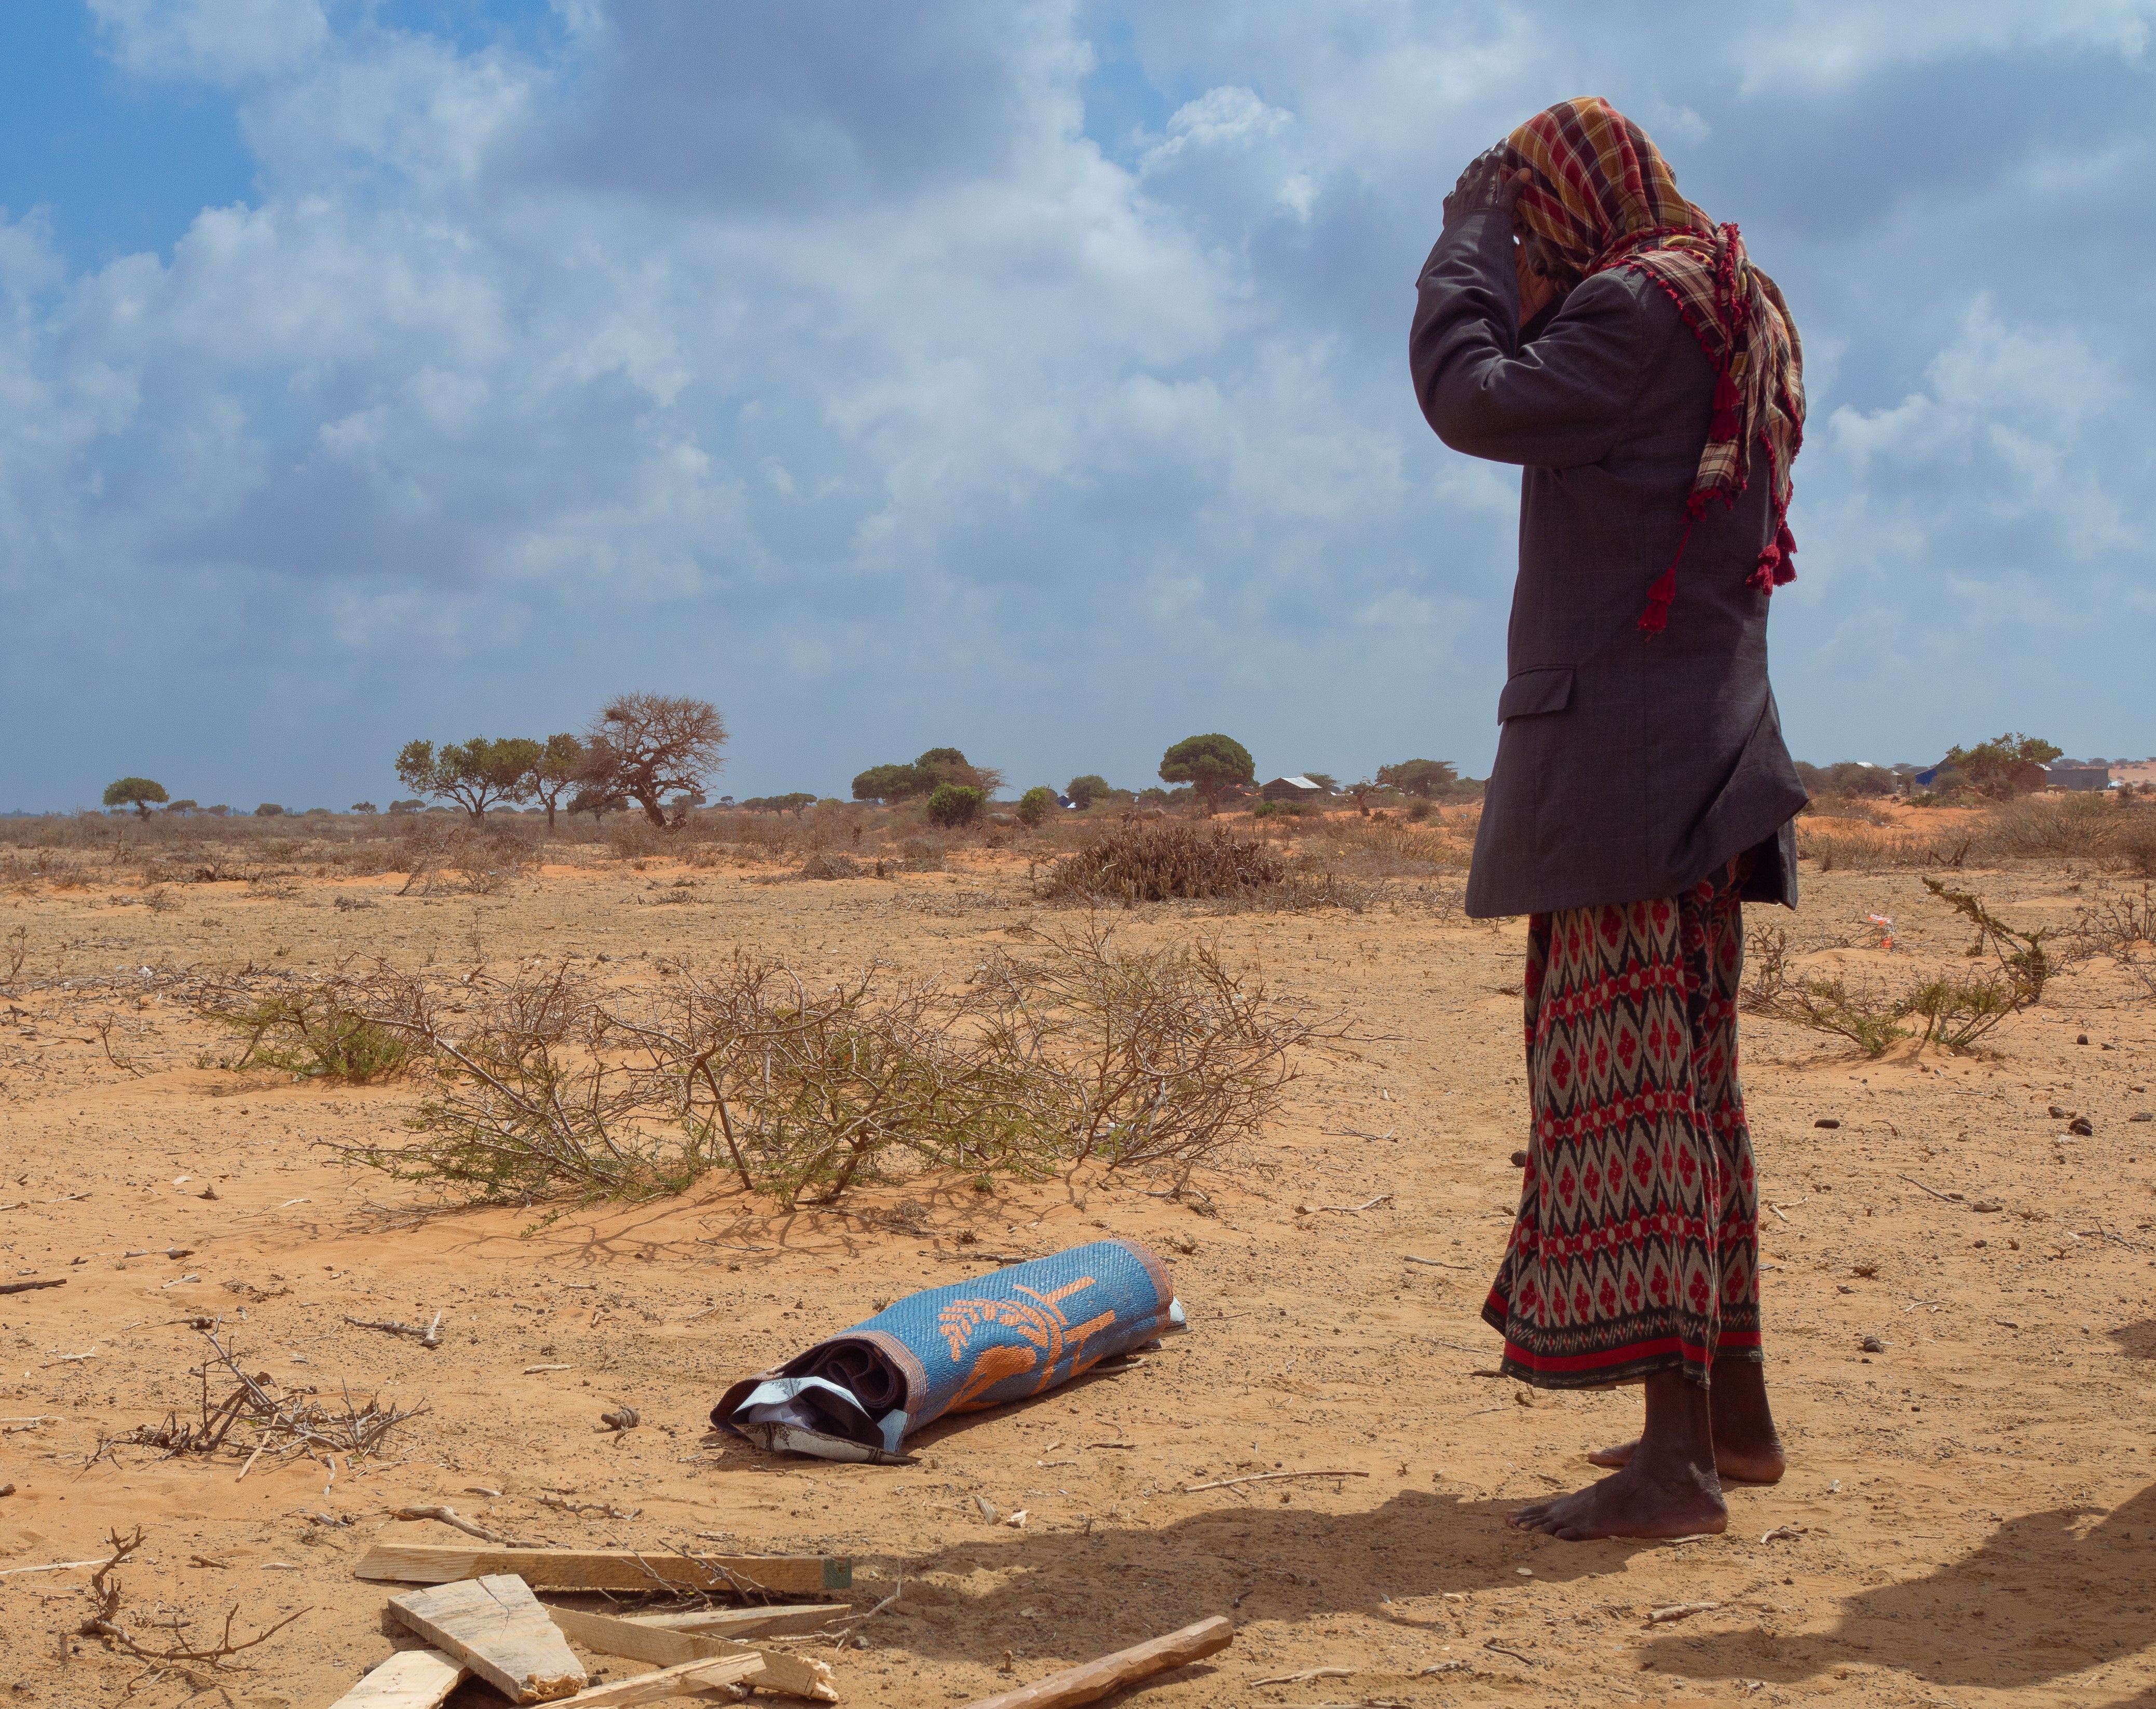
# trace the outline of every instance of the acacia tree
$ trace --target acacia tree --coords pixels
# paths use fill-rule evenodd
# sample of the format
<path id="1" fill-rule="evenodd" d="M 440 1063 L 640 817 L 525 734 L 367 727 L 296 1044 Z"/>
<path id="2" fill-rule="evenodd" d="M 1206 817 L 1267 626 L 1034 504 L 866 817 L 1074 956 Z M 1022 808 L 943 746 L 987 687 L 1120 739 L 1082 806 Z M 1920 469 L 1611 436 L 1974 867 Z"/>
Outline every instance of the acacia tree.
<path id="1" fill-rule="evenodd" d="M 1228 787 L 1249 784 L 1255 780 L 1255 763 L 1246 747 L 1231 737 L 1217 732 L 1188 737 L 1167 749 L 1158 773 L 1165 783 L 1190 783 L 1204 800 L 1209 814 L 1216 810 L 1219 794 Z"/>
<path id="2" fill-rule="evenodd" d="M 1450 762 L 1418 758 L 1378 767 L 1376 776 L 1378 783 L 1424 799 L 1434 799 L 1450 792 L 1458 781 L 1455 769 Z"/>
<path id="3" fill-rule="evenodd" d="M 855 777 L 851 787 L 853 799 L 893 803 L 929 794 L 946 784 L 981 790 L 985 799 L 1004 786 L 1005 776 L 999 769 L 972 765 L 961 750 L 952 746 L 927 749 L 913 762 L 874 766 Z"/>
<path id="4" fill-rule="evenodd" d="M 572 733 L 558 733 L 547 737 L 532 771 L 531 792 L 543 805 L 549 832 L 555 829 L 557 802 L 580 778 L 588 759 L 583 742 Z"/>
<path id="5" fill-rule="evenodd" d="M 540 744 L 527 738 L 488 739 L 480 735 L 463 744 L 444 744 L 438 752 L 431 742 L 418 739 L 407 744 L 396 758 L 395 769 L 399 780 L 416 794 L 454 799 L 464 807 L 475 824 L 483 822 L 487 806 L 501 803 L 518 803 L 531 798 L 534 773 L 543 752 Z"/>
<path id="6" fill-rule="evenodd" d="M 103 794 L 103 804 L 108 807 L 132 806 L 141 818 L 147 819 L 151 803 L 165 803 L 169 798 L 165 787 L 151 779 L 128 776 L 116 780 L 106 788 Z"/>
<path id="7" fill-rule="evenodd" d="M 603 706 L 585 734 L 586 759 L 580 778 L 584 783 L 635 800 L 654 827 L 667 828 L 666 798 L 672 793 L 701 793 L 705 780 L 721 767 L 726 732 L 721 716 L 711 702 L 698 699 L 638 692 L 619 695 Z"/>
<path id="8" fill-rule="evenodd" d="M 1111 792 L 1111 787 L 1105 778 L 1098 774 L 1082 774 L 1070 779 L 1065 792 L 1074 806 L 1081 810 L 1090 808 L 1095 800 L 1106 798 Z"/>

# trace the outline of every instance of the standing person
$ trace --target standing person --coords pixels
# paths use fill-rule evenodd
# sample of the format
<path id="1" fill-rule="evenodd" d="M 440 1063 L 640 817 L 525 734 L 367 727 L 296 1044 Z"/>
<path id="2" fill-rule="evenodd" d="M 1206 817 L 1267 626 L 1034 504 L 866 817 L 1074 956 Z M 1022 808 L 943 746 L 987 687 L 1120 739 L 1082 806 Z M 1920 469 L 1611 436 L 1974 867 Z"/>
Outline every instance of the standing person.
<path id="1" fill-rule="evenodd" d="M 1645 1425 L 1638 1440 L 1589 1456 L 1615 1475 L 1507 1521 L 1568 1539 L 1720 1532 L 1727 1520 L 1720 1481 L 1775 1481 L 1784 1465 L 1764 1386 L 1757 1279 L 1757 1196 L 1738 1067 L 1736 1003 L 1743 967 L 1743 901 L 1796 902 L 1794 815 L 1806 798 L 1783 742 L 1766 665 L 1768 595 L 1794 575 L 1785 515 L 1804 413 L 1799 340 L 1779 290 L 1750 263 L 1735 225 L 1717 225 L 1676 192 L 1673 174 L 1643 131 L 1598 97 L 1553 105 L 1471 163 L 1445 203 L 1445 228 L 1422 272 L 1410 344 L 1413 380 L 1429 423 L 1455 451 L 1523 466 L 1520 541 L 1497 756 L 1486 792 L 1466 901 L 1472 916 L 1530 916 L 1524 994 L 1532 1134 L 1520 1212 L 1483 1315 L 1505 1337 L 1505 1371 L 1540 1388 L 1644 1385 Z"/>

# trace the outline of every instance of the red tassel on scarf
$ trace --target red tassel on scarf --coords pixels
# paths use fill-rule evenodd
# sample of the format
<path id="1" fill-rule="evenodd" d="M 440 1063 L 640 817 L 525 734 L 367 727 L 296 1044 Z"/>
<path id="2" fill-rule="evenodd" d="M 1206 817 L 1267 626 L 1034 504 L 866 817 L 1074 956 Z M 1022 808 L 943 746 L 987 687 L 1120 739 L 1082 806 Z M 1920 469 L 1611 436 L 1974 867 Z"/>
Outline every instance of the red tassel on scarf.
<path id="1" fill-rule="evenodd" d="M 1718 379 L 1713 399 L 1713 413 L 1711 419 L 1710 439 L 1715 441 L 1733 440 L 1738 434 L 1738 407 L 1741 401 L 1741 395 L 1732 377 L 1724 372 Z"/>
<path id="2" fill-rule="evenodd" d="M 1656 635 L 1665 630 L 1676 589 L 1676 572 L 1693 528 L 1706 507 L 1707 495 L 1695 491 L 1686 500 L 1687 524 L 1669 567 L 1649 589 L 1647 604 L 1637 621 L 1637 629 L 1645 635 Z"/>
<path id="3" fill-rule="evenodd" d="M 1763 594 L 1770 595 L 1775 588 L 1795 579 L 1795 572 L 1789 561 L 1796 547 L 1785 522 L 1778 521 L 1775 540 L 1763 550 L 1750 576 L 1747 579 L 1747 586 Z"/>

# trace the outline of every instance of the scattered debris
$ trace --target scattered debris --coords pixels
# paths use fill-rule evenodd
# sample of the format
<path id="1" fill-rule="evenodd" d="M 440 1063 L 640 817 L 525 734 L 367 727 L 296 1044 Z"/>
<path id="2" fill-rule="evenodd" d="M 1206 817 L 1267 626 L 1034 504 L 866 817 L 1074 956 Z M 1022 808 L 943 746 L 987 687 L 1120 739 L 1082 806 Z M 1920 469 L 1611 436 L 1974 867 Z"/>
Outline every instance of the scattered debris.
<path id="1" fill-rule="evenodd" d="M 1336 1205 L 1303 1203 L 1296 1207 L 1298 1214 L 1306 1214 L 1319 1212 L 1332 1212 L 1347 1214 L 1356 1214 L 1391 1203 L 1394 1197 L 1394 1193 L 1387 1193 L 1377 1196 L 1359 1205 Z"/>
<path id="2" fill-rule="evenodd" d="M 1763 1544 L 1778 1540 L 1793 1540 L 1805 1534 L 1807 1527 L 1794 1524 L 1779 1526 L 1763 1533 L 1759 1540 Z"/>
<path id="3" fill-rule="evenodd" d="M 588 1677 L 562 1633 L 522 1579 L 510 1574 L 497 1574 L 396 1595 L 388 1599 L 390 1615 L 520 1705 L 543 1701 L 583 1690 Z"/>
<path id="4" fill-rule="evenodd" d="M 641 1507 L 624 1510 L 603 1502 L 575 1501 L 557 1496 L 543 1494 L 536 1498 L 540 1505 L 580 1517 L 600 1517 L 619 1520 L 631 1520 L 639 1517 Z"/>
<path id="5" fill-rule="evenodd" d="M 1353 1477 L 1368 1478 L 1371 1474 L 1362 1470 L 1310 1470 L 1273 1472 L 1187 1486 L 1182 1492 L 1187 1494 L 1210 1489 L 1231 1487 L 1244 1484 L 1303 1478 L 1337 1478 Z"/>
<path id="6" fill-rule="evenodd" d="M 413 1506 L 397 1508 L 392 1517 L 401 1521 L 434 1520 L 483 1541 L 509 1547 L 534 1547 L 539 1545 L 519 1542 L 486 1527 L 459 1517 L 452 1508 L 445 1506 Z"/>
<path id="7" fill-rule="evenodd" d="M 759 1650 L 722 1638 L 644 1624 L 613 1615 L 551 1608 L 546 1610 L 566 1637 L 583 1648 L 663 1667 L 698 1661 L 753 1656 L 762 1663 L 762 1671 L 755 1676 L 757 1688 L 829 1703 L 839 1701 L 829 1663 L 773 1650 Z"/>
<path id="8" fill-rule="evenodd" d="M 515 1574 L 537 1590 L 557 1592 L 589 1590 L 732 1594 L 742 1597 L 813 1594 L 851 1588 L 852 1561 L 846 1557 L 689 1555 L 664 1551 L 587 1550 L 501 1547 L 487 1548 L 377 1542 L 354 1570 L 361 1579 L 440 1584 L 494 1574 Z"/>
<path id="9" fill-rule="evenodd" d="M 389 1320 L 363 1320 L 346 1316 L 343 1321 L 352 1326 L 377 1330 L 414 1338 L 423 1347 L 433 1351 L 441 1344 L 439 1332 L 443 1313 L 437 1311 L 431 1324 L 424 1327 Z"/>
<path id="10" fill-rule="evenodd" d="M 439 1650 L 423 1649 L 398 1652 L 363 1676 L 331 1709 L 436 1709 L 469 1675 L 469 1668 Z"/>
<path id="11" fill-rule="evenodd" d="M 1233 1640 L 1235 1628 L 1226 1618 L 1216 1616 L 1139 1645 L 1060 1672 L 1024 1686 L 967 1705 L 965 1709 L 1060 1709 L 1091 1702 L 1156 1674 L 1185 1666 L 1227 1647 Z"/>
<path id="12" fill-rule="evenodd" d="M 1875 1334 L 1867 1334 L 1861 1340 L 1860 1347 L 1861 1351 L 1866 1353 L 1882 1353 L 1887 1350 L 1888 1343 L 1881 1337 Z"/>
<path id="13" fill-rule="evenodd" d="M 1673 1604 L 1649 1611 L 1648 1620 L 1650 1624 L 1666 1624 L 1688 1618 L 1695 1614 L 1717 1610 L 1722 1604 L 1716 1601 L 1701 1601 Z"/>
<path id="14" fill-rule="evenodd" d="M 1250 1688 L 1281 1685 L 1306 1683 L 1322 1679 L 1352 1677 L 1354 1671 L 1343 1666 L 1321 1666 L 1291 1675 L 1273 1676 L 1250 1681 Z"/>
<path id="15" fill-rule="evenodd" d="M 761 1655 L 752 1651 L 747 1655 L 704 1660 L 589 1687 L 574 1696 L 557 1700 L 562 1709 L 625 1709 L 628 1706 L 712 1691 L 754 1676 L 760 1683 L 764 1664 Z"/>
<path id="16" fill-rule="evenodd" d="M 171 1410 L 162 1425 L 141 1427 L 111 1440 L 120 1445 L 162 1449 L 167 1458 L 182 1453 L 211 1454 L 223 1445 L 234 1429 L 244 1424 L 260 1433 L 241 1478 L 261 1453 L 303 1450 L 364 1455 L 374 1452 L 393 1426 L 429 1410 L 425 1401 L 404 1409 L 371 1396 L 362 1407 L 344 1391 L 342 1411 L 332 1411 L 311 1393 L 279 1393 L 280 1385 L 265 1372 L 250 1375 L 241 1368 L 229 1341 L 220 1341 L 214 1322 L 201 1330 L 213 1355 L 191 1372 L 201 1383 L 198 1420 L 182 1424 Z M 210 1401 L 210 1373 L 221 1365 L 236 1386 L 213 1407 Z"/>

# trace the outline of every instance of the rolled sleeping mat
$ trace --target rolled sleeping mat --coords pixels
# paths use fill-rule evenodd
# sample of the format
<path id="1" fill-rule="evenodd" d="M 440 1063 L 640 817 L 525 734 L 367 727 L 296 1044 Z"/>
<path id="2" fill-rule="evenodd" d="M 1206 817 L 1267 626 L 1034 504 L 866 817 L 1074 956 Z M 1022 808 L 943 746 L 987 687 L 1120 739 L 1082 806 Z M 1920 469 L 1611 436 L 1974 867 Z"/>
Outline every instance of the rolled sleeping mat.
<path id="1" fill-rule="evenodd" d="M 900 1449 L 906 1436 L 949 1413 L 979 1410 L 1052 1390 L 1101 1362 L 1186 1326 L 1168 1267 L 1136 1240 L 1112 1239 L 1096 1242 L 910 1296 L 772 1368 L 733 1383 L 711 1414 L 714 1426 L 770 1451 L 793 1451 L 826 1459 L 886 1464 L 911 1463 Z"/>

